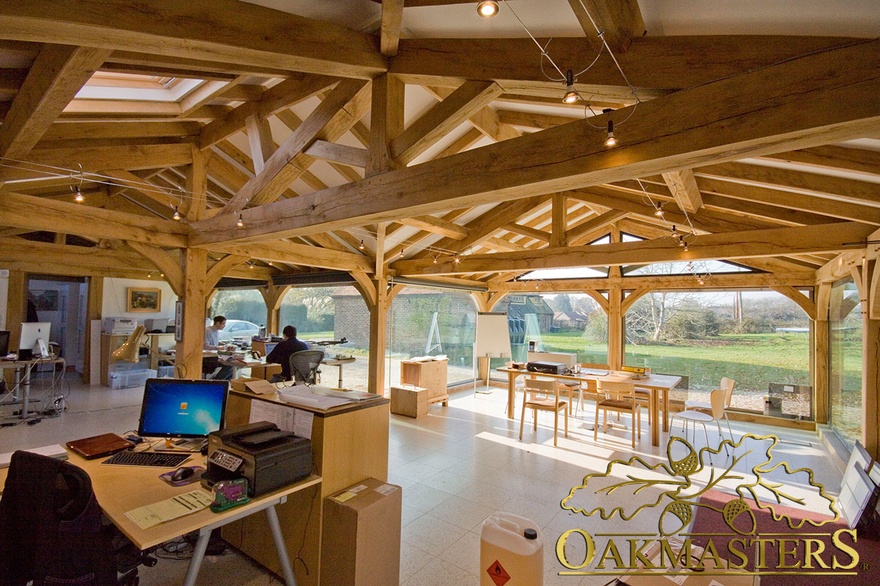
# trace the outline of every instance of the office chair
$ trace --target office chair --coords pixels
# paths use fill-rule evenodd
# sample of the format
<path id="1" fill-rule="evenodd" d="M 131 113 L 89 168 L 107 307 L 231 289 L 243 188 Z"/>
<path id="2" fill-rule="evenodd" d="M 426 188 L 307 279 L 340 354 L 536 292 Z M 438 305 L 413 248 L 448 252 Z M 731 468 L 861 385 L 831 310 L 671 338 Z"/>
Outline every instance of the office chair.
<path id="1" fill-rule="evenodd" d="M 318 369 L 324 357 L 324 352 L 319 350 L 302 350 L 291 354 L 290 359 L 290 371 L 293 377 L 295 383 L 318 384 L 320 371 Z"/>
<path id="2" fill-rule="evenodd" d="M 82 469 L 65 461 L 17 450 L 12 456 L 0 506 L 0 585 L 23 585 L 33 580 L 34 584 L 75 584 L 79 586 L 134 585 L 138 583 L 137 568 L 138 564 L 155 565 L 156 560 L 143 554 L 112 525 L 103 523 L 103 516 L 93 491 L 90 478 Z"/>

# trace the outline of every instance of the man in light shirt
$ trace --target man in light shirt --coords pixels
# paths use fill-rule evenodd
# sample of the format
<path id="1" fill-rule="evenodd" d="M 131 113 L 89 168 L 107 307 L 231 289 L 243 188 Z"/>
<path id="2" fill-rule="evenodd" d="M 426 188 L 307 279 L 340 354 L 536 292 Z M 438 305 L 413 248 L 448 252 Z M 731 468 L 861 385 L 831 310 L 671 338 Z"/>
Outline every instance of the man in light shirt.
<path id="1" fill-rule="evenodd" d="M 223 316 L 219 315 L 214 317 L 212 325 L 208 326 L 205 331 L 203 350 L 216 351 L 220 348 L 219 332 L 225 328 L 227 319 Z M 206 373 L 213 373 L 219 366 L 220 370 L 212 378 L 216 380 L 231 380 L 234 375 L 234 368 L 228 365 L 222 364 L 217 357 L 204 357 L 202 370 Z"/>

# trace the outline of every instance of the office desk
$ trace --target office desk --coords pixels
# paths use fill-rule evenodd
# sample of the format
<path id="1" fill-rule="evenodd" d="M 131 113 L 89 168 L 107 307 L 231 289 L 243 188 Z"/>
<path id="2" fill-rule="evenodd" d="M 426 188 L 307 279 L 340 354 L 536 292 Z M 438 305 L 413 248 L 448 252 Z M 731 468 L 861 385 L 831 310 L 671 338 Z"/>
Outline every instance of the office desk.
<path id="1" fill-rule="evenodd" d="M 278 507 L 278 514 L 290 557 L 301 560 L 294 569 L 300 586 L 320 584 L 323 505 L 326 497 L 370 477 L 383 481 L 388 479 L 389 421 L 389 400 L 382 397 L 363 403 L 352 403 L 324 410 L 297 406 L 280 401 L 276 394 L 256 395 L 248 391 L 231 390 L 227 399 L 226 426 L 233 426 L 248 423 L 254 409 L 274 409 L 287 416 L 290 411 L 304 412 L 313 418 L 311 426 L 312 456 L 316 472 L 322 479 L 321 484 L 313 489 L 292 494 L 287 503 Z M 224 529 L 222 535 L 225 540 L 253 559 L 277 573 L 277 560 L 272 554 L 271 541 L 262 516 L 253 516 Z"/>
<path id="2" fill-rule="evenodd" d="M 324 359 L 321 364 L 332 366 L 336 366 L 338 369 L 338 383 L 337 388 L 343 389 L 343 365 L 348 364 L 355 362 L 355 358 L 353 357 Z"/>
<path id="3" fill-rule="evenodd" d="M 651 444 L 658 447 L 660 427 L 656 422 L 662 421 L 662 428 L 664 432 L 668 432 L 668 419 L 669 391 L 681 382 L 681 377 L 672 375 L 663 375 L 653 374 L 644 379 L 634 381 L 629 375 L 611 372 L 607 375 L 599 375 L 583 372 L 577 375 L 571 374 L 554 374 L 531 372 L 525 369 L 499 368 L 498 371 L 508 373 L 508 419 L 514 419 L 515 388 L 515 381 L 518 376 L 525 375 L 561 380 L 580 381 L 592 380 L 596 381 L 603 380 L 615 381 L 624 380 L 632 380 L 638 388 L 643 388 L 650 391 L 650 397 L 649 408 L 651 412 L 652 420 L 655 424 L 651 426 Z M 663 417 L 659 418 L 659 408 L 661 394 L 664 406 Z"/>
<path id="4" fill-rule="evenodd" d="M 100 464 L 104 459 L 86 460 L 68 450 L 69 462 L 81 468 L 90 476 L 97 500 L 103 512 L 139 549 L 144 550 L 197 530 L 199 535 L 184 582 L 185 586 L 194 586 L 212 530 L 265 510 L 285 581 L 289 585 L 296 584 L 275 507 L 286 502 L 289 495 L 321 483 L 321 477 L 314 475 L 292 485 L 252 499 L 244 505 L 219 513 L 215 513 L 207 509 L 168 521 L 148 529 L 141 529 L 124 515 L 126 511 L 157 502 L 196 489 L 200 484 L 195 483 L 180 487 L 174 487 L 159 479 L 159 475 L 169 469 L 149 466 L 121 466 Z M 204 466 L 204 457 L 196 454 L 185 464 L 191 464 L 196 459 Z M 5 484 L 7 469 L 2 469 L 0 476 L 0 483 Z"/>
<path id="5" fill-rule="evenodd" d="M 25 420 L 28 416 L 28 411 L 30 399 L 30 382 L 31 374 L 36 366 L 44 364 L 51 364 L 55 365 L 60 364 L 65 368 L 65 360 L 62 358 L 50 357 L 52 358 L 41 358 L 29 360 L 0 360 L 0 370 L 12 368 L 15 369 L 14 394 L 15 402 L 6 404 L 16 404 L 20 401 L 22 406 L 21 411 L 20 418 Z"/>

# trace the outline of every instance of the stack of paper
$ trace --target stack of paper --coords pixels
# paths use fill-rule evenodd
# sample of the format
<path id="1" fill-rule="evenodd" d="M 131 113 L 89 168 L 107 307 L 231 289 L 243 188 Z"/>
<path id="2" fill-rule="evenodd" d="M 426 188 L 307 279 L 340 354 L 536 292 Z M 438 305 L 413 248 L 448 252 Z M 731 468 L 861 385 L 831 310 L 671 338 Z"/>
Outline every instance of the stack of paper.
<path id="1" fill-rule="evenodd" d="M 61 445 L 55 444 L 46 446 L 34 448 L 30 448 L 23 450 L 29 452 L 51 457 L 54 458 L 67 460 L 67 455 L 66 450 Z M 6 453 L 0 454 L 0 468 L 4 468 L 9 467 L 13 451 Z"/>
<path id="2" fill-rule="evenodd" d="M 126 512 L 125 515 L 142 529 L 153 527 L 163 522 L 184 516 L 207 508 L 211 503 L 213 499 L 212 495 L 201 489 L 197 489 L 180 495 Z"/>

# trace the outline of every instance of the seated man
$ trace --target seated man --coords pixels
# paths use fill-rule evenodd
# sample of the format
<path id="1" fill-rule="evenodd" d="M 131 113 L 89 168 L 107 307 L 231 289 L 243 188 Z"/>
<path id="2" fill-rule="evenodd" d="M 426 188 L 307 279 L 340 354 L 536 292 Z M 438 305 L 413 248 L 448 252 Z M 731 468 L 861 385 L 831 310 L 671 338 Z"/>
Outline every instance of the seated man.
<path id="1" fill-rule="evenodd" d="M 290 369 L 290 356 L 294 353 L 303 350 L 308 350 L 309 346 L 304 342 L 297 339 L 297 331 L 294 326 L 289 325 L 284 327 L 282 332 L 284 340 L 276 345 L 266 358 L 266 363 L 277 363 L 281 365 L 282 369 L 281 375 L 273 375 L 269 382 L 277 382 L 291 380 L 292 376 Z"/>
<path id="2" fill-rule="evenodd" d="M 207 327 L 205 331 L 203 350 L 218 350 L 220 345 L 219 338 L 219 332 L 225 328 L 226 323 L 226 319 L 223 315 L 214 316 L 213 324 Z M 222 364 L 217 357 L 204 357 L 203 361 L 202 371 L 205 373 L 213 373 L 219 366 L 220 370 L 212 378 L 216 380 L 231 380 L 234 375 L 234 368 L 228 365 Z"/>

